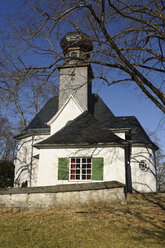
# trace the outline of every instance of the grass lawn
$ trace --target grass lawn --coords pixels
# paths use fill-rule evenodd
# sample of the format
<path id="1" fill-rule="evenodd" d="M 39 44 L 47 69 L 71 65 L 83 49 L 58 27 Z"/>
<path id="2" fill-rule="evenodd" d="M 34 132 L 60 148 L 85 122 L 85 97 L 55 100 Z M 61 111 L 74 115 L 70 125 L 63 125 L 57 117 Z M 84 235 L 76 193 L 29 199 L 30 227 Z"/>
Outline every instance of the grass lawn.
<path id="1" fill-rule="evenodd" d="M 154 248 L 165 248 L 165 194 L 142 194 L 135 195 L 133 194 L 128 197 L 127 203 L 112 205 L 99 205 L 84 207 L 53 210 L 44 210 L 36 212 L 30 212 L 10 213 L 4 210 L 1 210 L 0 215 L 0 247 L 5 248 L 56 248 L 54 247 L 77 248 L 81 247 L 86 248 Z"/>

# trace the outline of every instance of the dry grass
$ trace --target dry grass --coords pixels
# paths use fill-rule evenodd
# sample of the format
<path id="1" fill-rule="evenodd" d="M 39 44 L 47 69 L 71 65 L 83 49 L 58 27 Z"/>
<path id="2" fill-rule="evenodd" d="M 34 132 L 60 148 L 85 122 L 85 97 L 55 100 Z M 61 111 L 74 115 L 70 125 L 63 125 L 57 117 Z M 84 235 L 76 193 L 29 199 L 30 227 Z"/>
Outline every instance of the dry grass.
<path id="1" fill-rule="evenodd" d="M 4 211 L 0 213 L 0 247 L 7 248 L 53 248 L 57 247 L 74 248 L 80 247 L 89 248 L 140 248 L 156 248 L 165 247 L 165 194 L 149 194 L 139 195 L 130 195 L 126 204 L 96 206 L 92 206 L 77 208 L 63 209 L 32 212 L 8 213 Z"/>

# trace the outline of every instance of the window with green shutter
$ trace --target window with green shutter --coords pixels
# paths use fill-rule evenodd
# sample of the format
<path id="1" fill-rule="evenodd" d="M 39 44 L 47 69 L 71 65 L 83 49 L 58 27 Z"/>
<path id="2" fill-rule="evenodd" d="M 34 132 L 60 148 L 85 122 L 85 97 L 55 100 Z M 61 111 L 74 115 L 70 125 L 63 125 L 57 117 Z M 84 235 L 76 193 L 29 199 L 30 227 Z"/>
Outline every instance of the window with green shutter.
<path id="1" fill-rule="evenodd" d="M 103 180 L 103 158 L 99 157 L 101 158 L 92 158 L 92 180 Z"/>
<path id="2" fill-rule="evenodd" d="M 68 176 L 69 168 L 68 169 L 69 165 L 69 159 L 67 158 L 59 158 L 58 165 L 58 180 L 68 180 Z"/>
<path id="3" fill-rule="evenodd" d="M 75 157 L 73 158 L 59 158 L 58 173 L 58 180 L 76 180 L 80 181 L 89 180 L 87 181 L 94 180 L 103 180 L 103 158 L 99 157 L 100 158 L 90 158 L 86 157 L 81 158 L 79 157 Z"/>

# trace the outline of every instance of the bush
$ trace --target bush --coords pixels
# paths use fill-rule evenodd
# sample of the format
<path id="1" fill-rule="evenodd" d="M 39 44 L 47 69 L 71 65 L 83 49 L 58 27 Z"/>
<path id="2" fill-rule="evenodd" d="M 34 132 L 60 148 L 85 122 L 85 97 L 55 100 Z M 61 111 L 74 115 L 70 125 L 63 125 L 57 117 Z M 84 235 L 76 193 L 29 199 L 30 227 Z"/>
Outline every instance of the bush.
<path id="1" fill-rule="evenodd" d="M 0 161 L 0 186 L 1 188 L 12 187 L 14 182 L 14 169 L 15 167 L 13 163 L 9 161 Z"/>

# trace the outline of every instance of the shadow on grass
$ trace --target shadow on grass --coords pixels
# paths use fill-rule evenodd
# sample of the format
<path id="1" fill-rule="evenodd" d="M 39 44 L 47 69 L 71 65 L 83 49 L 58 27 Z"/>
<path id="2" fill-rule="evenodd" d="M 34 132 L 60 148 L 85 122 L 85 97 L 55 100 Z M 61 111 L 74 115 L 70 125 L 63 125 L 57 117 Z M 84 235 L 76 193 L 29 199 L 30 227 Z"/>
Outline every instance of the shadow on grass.
<path id="1" fill-rule="evenodd" d="M 75 212 L 77 214 L 85 217 L 88 216 L 94 219 L 100 218 L 104 220 L 105 218 L 109 220 L 108 226 L 111 230 L 113 223 L 121 223 L 121 225 L 117 224 L 116 229 L 120 228 L 118 231 L 122 232 L 122 230 L 128 234 L 130 234 L 130 230 L 132 230 L 129 238 L 130 240 L 147 242 L 148 244 L 152 243 L 157 248 L 159 244 L 161 248 L 165 246 L 163 244 L 165 240 L 165 221 L 164 217 L 165 207 L 165 194 L 137 194 L 130 196 L 130 201 L 128 200 L 127 204 L 121 205 L 113 205 L 97 206 L 93 208 Z"/>
<path id="2" fill-rule="evenodd" d="M 155 243 L 155 247 L 157 247 L 157 245 L 161 245 L 164 244 L 165 236 L 165 231 L 161 230 L 157 230 L 157 231 L 149 229 L 150 228 L 144 228 L 140 227 L 140 230 L 138 228 L 137 233 L 139 230 L 141 234 L 142 235 L 137 235 L 137 238 L 135 235 L 137 234 L 132 235 L 131 239 L 135 240 L 136 241 L 140 241 L 142 238 L 144 243 L 146 239 L 148 242 L 150 239 L 150 243 L 152 243 L 152 248 Z M 165 246 L 160 246 L 163 247 Z"/>
<path id="3" fill-rule="evenodd" d="M 145 239 L 146 235 L 146 239 L 150 238 L 152 242 L 157 242 L 154 244 L 161 244 L 165 242 L 165 217 L 164 213 L 165 209 L 165 194 L 162 194 L 152 193 L 150 194 L 139 194 L 139 201 L 133 202 L 134 204 L 134 208 L 130 208 L 127 213 L 133 218 L 135 217 L 138 221 L 138 223 L 142 223 L 138 226 L 138 229 Z M 136 240 L 136 237 L 132 237 L 132 238 Z M 126 211 L 124 211 L 125 213 L 126 215 Z M 138 236 L 137 239 L 139 238 Z"/>
<path id="4" fill-rule="evenodd" d="M 158 198 L 158 194 L 148 194 L 144 194 L 143 197 L 143 199 L 149 202 L 154 204 L 155 205 L 156 205 L 162 209 L 164 212 L 165 210 L 165 200 L 161 199 L 161 201 L 159 196 Z M 160 193 L 159 193 L 160 196 L 162 194 Z"/>

